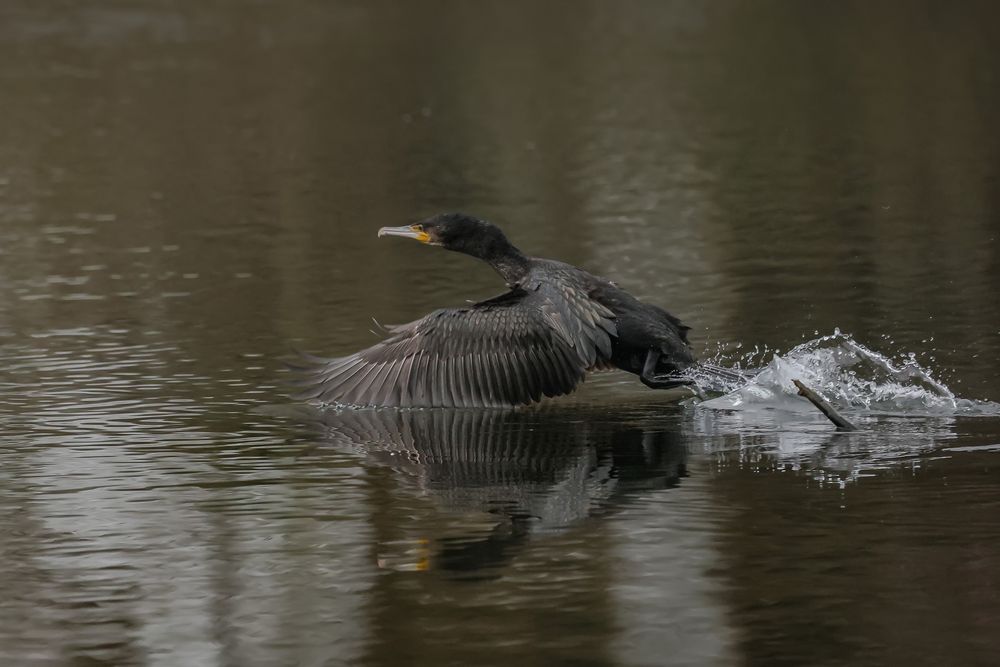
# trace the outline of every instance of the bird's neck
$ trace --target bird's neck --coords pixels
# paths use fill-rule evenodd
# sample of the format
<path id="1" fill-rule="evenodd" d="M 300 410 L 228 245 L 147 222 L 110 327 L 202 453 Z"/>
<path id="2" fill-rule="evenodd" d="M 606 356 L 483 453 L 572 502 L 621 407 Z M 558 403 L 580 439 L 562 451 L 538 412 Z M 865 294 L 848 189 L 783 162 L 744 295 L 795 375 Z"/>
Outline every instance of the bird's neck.
<path id="1" fill-rule="evenodd" d="M 512 244 L 502 252 L 491 256 L 485 259 L 490 265 L 504 280 L 509 285 L 515 285 L 521 282 L 528 273 L 530 266 L 530 259 L 514 246 Z"/>

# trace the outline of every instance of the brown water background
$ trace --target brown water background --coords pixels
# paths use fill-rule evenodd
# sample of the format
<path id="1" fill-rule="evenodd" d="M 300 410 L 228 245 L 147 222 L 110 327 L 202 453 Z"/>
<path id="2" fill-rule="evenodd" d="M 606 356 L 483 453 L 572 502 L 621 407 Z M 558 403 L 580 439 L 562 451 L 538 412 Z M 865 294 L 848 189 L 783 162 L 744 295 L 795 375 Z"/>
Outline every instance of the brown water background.
<path id="1" fill-rule="evenodd" d="M 401 322 L 502 289 L 491 270 L 466 258 L 375 236 L 375 229 L 443 210 L 462 210 L 496 220 L 525 251 L 582 265 L 683 317 L 699 352 L 737 357 L 755 347 L 783 350 L 838 328 L 894 359 L 910 353 L 961 397 L 1000 401 L 1000 5 L 987 2 L 319 2 L 6 2 L 0 14 L 0 665 L 728 665 L 995 664 L 1000 647 L 1000 418 L 859 414 L 863 434 L 837 437 L 820 417 L 714 412 L 674 406 L 625 375 L 599 376 L 575 397 L 523 413 L 365 413 L 302 418 L 277 387 L 278 358 L 293 347 L 340 355 L 376 341 L 371 320 Z"/>

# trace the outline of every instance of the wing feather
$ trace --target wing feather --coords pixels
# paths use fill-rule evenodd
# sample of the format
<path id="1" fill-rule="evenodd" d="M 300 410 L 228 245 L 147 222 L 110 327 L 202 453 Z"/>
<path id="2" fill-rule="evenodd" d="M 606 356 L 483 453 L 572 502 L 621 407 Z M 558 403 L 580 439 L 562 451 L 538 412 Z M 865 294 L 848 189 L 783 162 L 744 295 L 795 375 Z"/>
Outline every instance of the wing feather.
<path id="1" fill-rule="evenodd" d="M 521 288 L 469 307 L 438 310 L 417 321 L 391 328 L 389 338 L 352 355 L 334 359 L 304 357 L 294 384 L 302 389 L 296 398 L 348 405 L 374 405 L 408 407 L 500 407 L 532 403 L 546 396 L 556 396 L 574 391 L 589 369 L 609 360 L 615 327 L 612 313 L 579 290 L 545 284 Z"/>
<path id="2" fill-rule="evenodd" d="M 414 354 L 404 356 L 403 362 L 399 364 L 400 370 L 399 375 L 395 378 L 396 390 L 392 397 L 397 399 L 399 404 L 403 404 L 409 401 L 412 395 L 412 371 L 413 365 L 418 356 Z"/>
<path id="3" fill-rule="evenodd" d="M 498 399 L 502 400 L 502 397 L 508 397 L 513 401 L 516 394 L 514 386 L 511 380 L 508 364 L 501 360 L 498 353 L 495 348 L 490 350 L 488 354 L 495 376 L 498 393 Z"/>
<path id="4" fill-rule="evenodd" d="M 430 389 L 430 376 L 428 370 L 428 363 L 429 354 L 425 351 L 420 351 L 417 356 L 418 360 L 415 364 L 411 383 L 414 388 L 414 393 L 412 401 L 409 405 L 432 405 L 432 395 Z"/>
<path id="5" fill-rule="evenodd" d="M 388 376 L 394 369 L 398 371 L 398 364 L 394 364 L 386 362 L 379 365 L 372 377 L 370 384 L 370 390 L 373 398 L 372 402 L 378 404 L 385 404 L 386 400 L 384 393 L 386 389 L 386 383 Z"/>

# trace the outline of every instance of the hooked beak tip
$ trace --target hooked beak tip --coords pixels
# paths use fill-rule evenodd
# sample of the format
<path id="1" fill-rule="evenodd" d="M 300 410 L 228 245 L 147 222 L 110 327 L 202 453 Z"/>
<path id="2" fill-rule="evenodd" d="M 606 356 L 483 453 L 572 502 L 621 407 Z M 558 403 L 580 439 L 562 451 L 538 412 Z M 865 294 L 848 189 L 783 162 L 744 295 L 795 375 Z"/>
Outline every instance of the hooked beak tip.
<path id="1" fill-rule="evenodd" d="M 411 225 L 412 226 L 392 227 L 383 227 L 378 230 L 377 236 L 380 238 L 384 236 L 398 236 L 415 239 L 427 244 L 430 240 L 430 236 L 423 230 Z"/>

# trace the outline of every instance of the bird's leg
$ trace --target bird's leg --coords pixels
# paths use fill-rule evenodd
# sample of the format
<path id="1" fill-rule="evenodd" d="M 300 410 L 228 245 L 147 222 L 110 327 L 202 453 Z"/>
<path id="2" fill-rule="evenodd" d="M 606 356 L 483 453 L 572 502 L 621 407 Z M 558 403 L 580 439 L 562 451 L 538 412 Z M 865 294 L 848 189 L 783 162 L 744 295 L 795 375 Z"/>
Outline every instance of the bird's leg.
<path id="1" fill-rule="evenodd" d="M 646 381 L 654 376 L 656 364 L 657 364 L 660 356 L 660 352 L 649 348 L 640 377 L 644 381 Z"/>
<path id="2" fill-rule="evenodd" d="M 656 367 L 661 355 L 661 351 L 649 348 L 642 371 L 640 374 L 640 379 L 646 386 L 656 389 L 667 389 L 685 386 L 689 386 L 695 384 L 693 380 L 669 374 L 656 374 Z"/>

